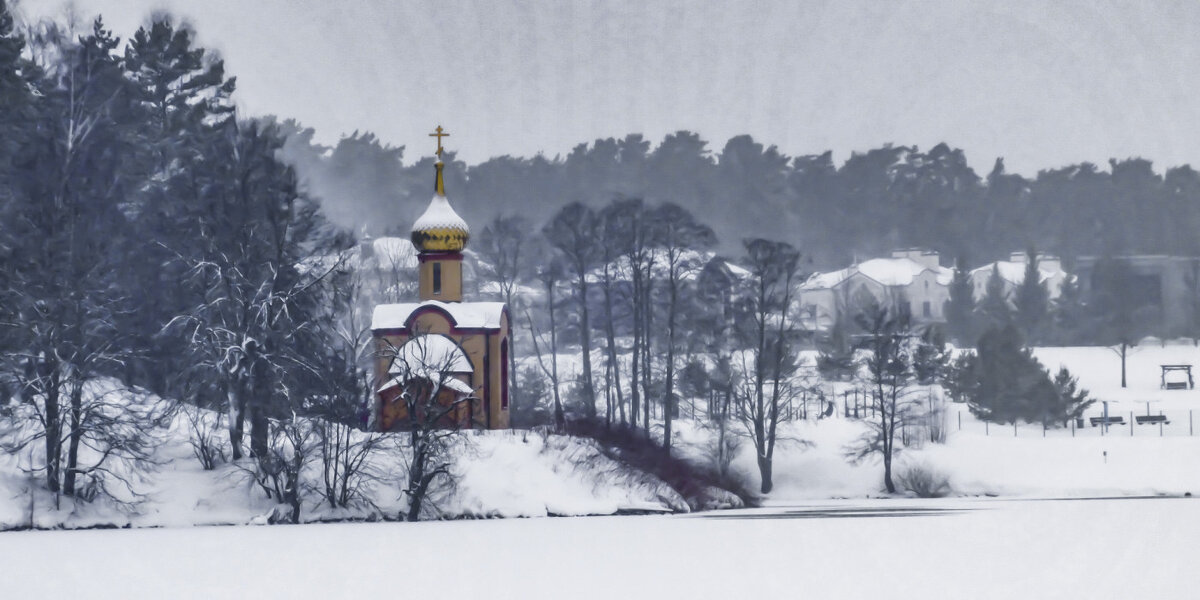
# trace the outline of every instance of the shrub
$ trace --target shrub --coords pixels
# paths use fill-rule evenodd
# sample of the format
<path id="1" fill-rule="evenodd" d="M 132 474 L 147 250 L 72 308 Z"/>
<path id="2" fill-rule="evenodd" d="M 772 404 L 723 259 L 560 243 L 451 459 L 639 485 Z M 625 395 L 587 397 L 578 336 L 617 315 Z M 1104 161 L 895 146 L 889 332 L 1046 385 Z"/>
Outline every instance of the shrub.
<path id="1" fill-rule="evenodd" d="M 928 465 L 918 463 L 909 465 L 900 471 L 897 478 L 901 488 L 906 490 L 922 498 L 939 498 L 948 495 L 952 490 L 947 477 Z"/>

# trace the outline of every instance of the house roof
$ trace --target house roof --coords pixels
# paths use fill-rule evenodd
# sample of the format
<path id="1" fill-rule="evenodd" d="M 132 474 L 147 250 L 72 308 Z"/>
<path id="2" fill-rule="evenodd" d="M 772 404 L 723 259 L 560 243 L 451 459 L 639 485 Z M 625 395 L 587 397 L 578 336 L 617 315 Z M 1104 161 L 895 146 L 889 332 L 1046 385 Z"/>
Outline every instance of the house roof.
<path id="1" fill-rule="evenodd" d="M 801 288 L 810 290 L 829 289 L 837 286 L 857 273 L 869 278 L 885 286 L 904 286 L 911 285 L 917 276 L 926 271 L 935 273 L 938 284 L 947 285 L 953 277 L 953 270 L 943 267 L 932 268 L 908 258 L 875 258 L 837 271 L 813 274 Z"/>
<path id="2" fill-rule="evenodd" d="M 998 269 L 1000 278 L 1014 285 L 1019 285 L 1024 281 L 1026 264 L 1022 262 L 1004 261 L 997 261 L 972 270 L 969 277 L 978 285 L 980 281 L 986 281 L 994 267 Z M 1056 271 L 1049 270 L 1039 264 L 1039 281 L 1044 282 L 1062 273 L 1061 268 Z"/>

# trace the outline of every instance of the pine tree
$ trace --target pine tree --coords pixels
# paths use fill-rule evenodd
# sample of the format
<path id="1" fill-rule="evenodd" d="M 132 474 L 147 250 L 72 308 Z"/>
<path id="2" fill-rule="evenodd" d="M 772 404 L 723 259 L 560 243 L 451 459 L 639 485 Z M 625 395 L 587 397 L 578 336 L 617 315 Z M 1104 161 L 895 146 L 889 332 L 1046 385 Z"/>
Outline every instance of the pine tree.
<path id="1" fill-rule="evenodd" d="M 1024 277 L 1021 284 L 1016 288 L 1014 297 L 1015 311 L 1015 317 L 1022 329 L 1026 339 L 1032 343 L 1041 342 L 1050 306 L 1048 290 L 1045 283 L 1041 279 L 1041 272 L 1038 266 L 1038 255 L 1034 249 L 1030 248 L 1027 253 Z"/>
<path id="2" fill-rule="evenodd" d="M 1053 322 L 1053 333 L 1056 343 L 1060 345 L 1075 345 L 1083 342 L 1082 336 L 1084 331 L 1087 318 L 1087 308 L 1083 301 L 1083 294 L 1077 275 L 1067 273 L 1064 278 L 1060 288 L 1059 296 L 1054 300 L 1052 316 Z"/>
<path id="3" fill-rule="evenodd" d="M 1000 328 L 990 328 L 980 338 L 977 350 L 973 357 L 956 362 L 950 387 L 953 393 L 968 400 L 971 413 L 983 420 L 1001 423 L 1014 423 L 1020 420 L 1044 421 L 1057 402 L 1057 393 L 1046 371 L 1024 344 L 1017 327 L 1010 324 Z"/>
<path id="4" fill-rule="evenodd" d="M 949 296 L 944 308 L 947 329 L 950 337 L 961 347 L 970 346 L 975 343 L 977 330 L 976 305 L 973 286 L 963 256 L 958 256 L 953 276 L 948 288 Z"/>
<path id="5" fill-rule="evenodd" d="M 1087 390 L 1078 387 L 1077 377 L 1072 376 L 1067 368 L 1063 365 L 1055 376 L 1053 382 L 1057 392 L 1056 403 L 1046 417 L 1047 425 L 1052 420 L 1060 421 L 1064 427 L 1068 426 L 1071 419 L 1080 418 L 1088 407 L 1095 403 L 1095 399 L 1090 398 Z"/>
<path id="6" fill-rule="evenodd" d="M 1004 327 L 1012 322 L 1013 313 L 1005 287 L 1005 282 L 1000 274 L 998 264 L 994 264 L 986 284 L 985 293 L 979 304 L 979 312 L 991 328 Z"/>
<path id="7" fill-rule="evenodd" d="M 143 183 L 128 196 L 126 212 L 134 217 L 142 245 L 138 250 L 142 271 L 131 273 L 128 285 L 157 290 L 155 294 L 143 296 L 126 328 L 146 350 L 143 356 L 129 362 L 127 379 L 135 380 L 157 392 L 204 403 L 200 390 L 178 389 L 179 379 L 164 376 L 187 369 L 186 350 L 177 338 L 159 335 L 163 325 L 201 302 L 205 290 L 186 284 L 186 267 L 211 249 L 209 241 L 218 233 L 204 227 L 211 221 L 210 209 L 215 201 L 211 196 L 228 189 L 214 169 L 213 151 L 221 146 L 220 137 L 227 136 L 233 113 L 231 98 L 235 81 L 224 76 L 224 64 L 209 51 L 194 46 L 192 31 L 176 24 L 168 17 L 161 17 L 136 32 L 125 48 L 123 66 L 137 110 L 136 126 L 128 132 L 132 150 L 124 158 L 134 179 Z M 214 403 L 220 391 L 204 386 Z"/>

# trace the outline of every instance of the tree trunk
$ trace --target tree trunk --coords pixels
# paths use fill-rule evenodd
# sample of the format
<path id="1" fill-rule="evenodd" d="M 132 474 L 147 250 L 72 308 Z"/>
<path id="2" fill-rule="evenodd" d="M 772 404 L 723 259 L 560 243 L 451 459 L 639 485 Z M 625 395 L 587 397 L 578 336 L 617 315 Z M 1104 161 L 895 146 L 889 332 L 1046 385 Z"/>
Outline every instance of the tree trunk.
<path id="1" fill-rule="evenodd" d="M 670 286 L 669 295 L 667 327 L 667 340 L 668 344 L 666 362 L 666 370 L 664 390 L 664 448 L 666 455 L 670 456 L 672 441 L 672 427 L 674 404 L 673 387 L 674 369 L 675 333 L 675 319 L 678 283 L 675 276 L 675 270 L 672 265 L 669 281 Z"/>
<path id="2" fill-rule="evenodd" d="M 60 492 L 59 468 L 61 459 L 61 427 L 59 397 L 59 377 L 57 364 L 52 361 L 43 364 L 41 380 L 48 382 L 44 391 L 45 395 L 45 404 L 46 436 L 45 440 L 46 452 L 46 469 L 47 485 L 50 492 L 56 494 Z"/>
<path id="3" fill-rule="evenodd" d="M 641 335 L 642 331 L 640 305 L 641 271 L 639 266 L 631 261 L 632 267 L 633 288 L 631 298 L 631 312 L 633 324 L 633 342 L 632 346 L 630 379 L 631 385 L 631 426 L 636 429 L 640 415 L 641 408 L 639 384 L 640 357 L 641 347 Z"/>
<path id="4" fill-rule="evenodd" d="M 588 303 L 588 289 L 586 277 L 586 273 L 581 269 L 578 282 L 580 315 L 580 322 L 579 327 L 580 333 L 582 360 L 583 394 L 585 405 L 585 415 L 589 418 L 596 418 L 595 394 L 592 375 L 591 352 L 591 333 Z"/>
<path id="5" fill-rule="evenodd" d="M 78 383 L 72 386 L 70 401 L 70 428 L 66 470 L 64 476 L 63 491 L 67 496 L 76 496 L 76 486 L 79 446 L 83 432 L 81 424 L 82 410 L 82 384 Z"/>
<path id="6" fill-rule="evenodd" d="M 773 488 L 772 467 L 772 459 L 766 455 L 759 454 L 757 458 L 761 481 L 761 493 L 766 494 L 771 492 Z"/>
<path id="7" fill-rule="evenodd" d="M 642 350 L 643 354 L 643 396 L 644 400 L 643 423 L 644 432 L 648 438 L 650 431 L 650 415 L 652 391 L 651 335 L 652 329 L 653 310 L 651 302 L 652 294 L 652 281 L 650 277 L 650 266 L 648 265 L 643 284 L 643 291 L 644 297 L 642 301 L 643 311 L 644 341 Z"/>
<path id="8" fill-rule="evenodd" d="M 559 380 L 557 366 L 557 355 L 556 332 L 553 283 L 547 283 L 547 294 L 550 324 L 551 348 L 550 346 L 552 380 L 554 403 L 554 415 L 557 432 L 565 431 L 565 418 L 559 390 Z"/>
<path id="9" fill-rule="evenodd" d="M 243 456 L 242 447 L 244 432 L 244 424 L 246 408 L 246 396 L 240 377 L 235 376 L 226 382 L 226 390 L 229 413 L 229 421 L 228 426 L 233 461 L 240 460 Z"/>
<path id="10" fill-rule="evenodd" d="M 250 450 L 252 455 L 261 461 L 266 460 L 269 455 L 269 422 L 267 410 L 267 404 L 269 400 L 270 390 L 266 389 L 266 378 L 261 371 L 261 364 L 251 364 L 251 375 L 248 387 L 251 395 L 246 404 L 248 409 L 251 429 Z"/>
<path id="11" fill-rule="evenodd" d="M 1120 354 L 1121 362 L 1121 388 L 1127 388 L 1126 373 L 1127 344 L 1122 341 Z"/>
<path id="12" fill-rule="evenodd" d="M 612 388 L 614 388 L 619 419 L 622 424 L 626 423 L 626 416 L 617 355 L 615 339 L 615 327 L 613 317 L 612 292 L 606 264 L 603 289 L 605 302 L 605 317 L 606 325 L 605 329 L 609 359 L 612 370 Z"/>

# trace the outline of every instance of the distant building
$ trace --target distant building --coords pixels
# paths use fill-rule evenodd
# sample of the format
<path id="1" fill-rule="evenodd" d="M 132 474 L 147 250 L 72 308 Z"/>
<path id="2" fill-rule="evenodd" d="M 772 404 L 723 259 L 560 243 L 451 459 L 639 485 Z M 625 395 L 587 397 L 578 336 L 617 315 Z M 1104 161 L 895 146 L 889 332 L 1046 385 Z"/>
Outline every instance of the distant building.
<path id="1" fill-rule="evenodd" d="M 1128 289 L 1135 313 L 1134 317 L 1141 334 L 1163 337 L 1197 337 L 1200 321 L 1200 257 L 1157 255 L 1125 255 L 1110 258 L 1129 268 L 1129 282 Z M 1095 267 L 1102 257 L 1084 256 L 1076 260 L 1076 269 L 1082 289 L 1087 296 L 1093 293 Z"/>
<path id="2" fill-rule="evenodd" d="M 1027 257 L 1027 252 L 1012 252 L 1008 261 L 996 261 L 971 270 L 969 275 L 977 303 L 985 296 L 988 282 L 994 270 L 998 272 L 1003 283 L 1005 293 L 1010 302 L 1014 301 L 1016 289 L 1024 282 Z M 1060 258 L 1052 255 L 1038 255 L 1038 267 L 1040 282 L 1045 284 L 1049 293 L 1049 298 L 1053 299 L 1059 296 L 1063 282 L 1067 275 L 1062 268 Z"/>
<path id="3" fill-rule="evenodd" d="M 864 293 L 869 294 L 879 303 L 896 311 L 909 313 L 917 323 L 944 322 L 943 306 L 949 297 L 948 288 L 954 270 L 941 266 L 938 252 L 918 249 L 895 250 L 890 258 L 871 259 L 837 271 L 814 274 L 799 287 L 799 303 L 803 327 L 811 331 L 828 331 L 840 314 L 851 316 Z"/>

